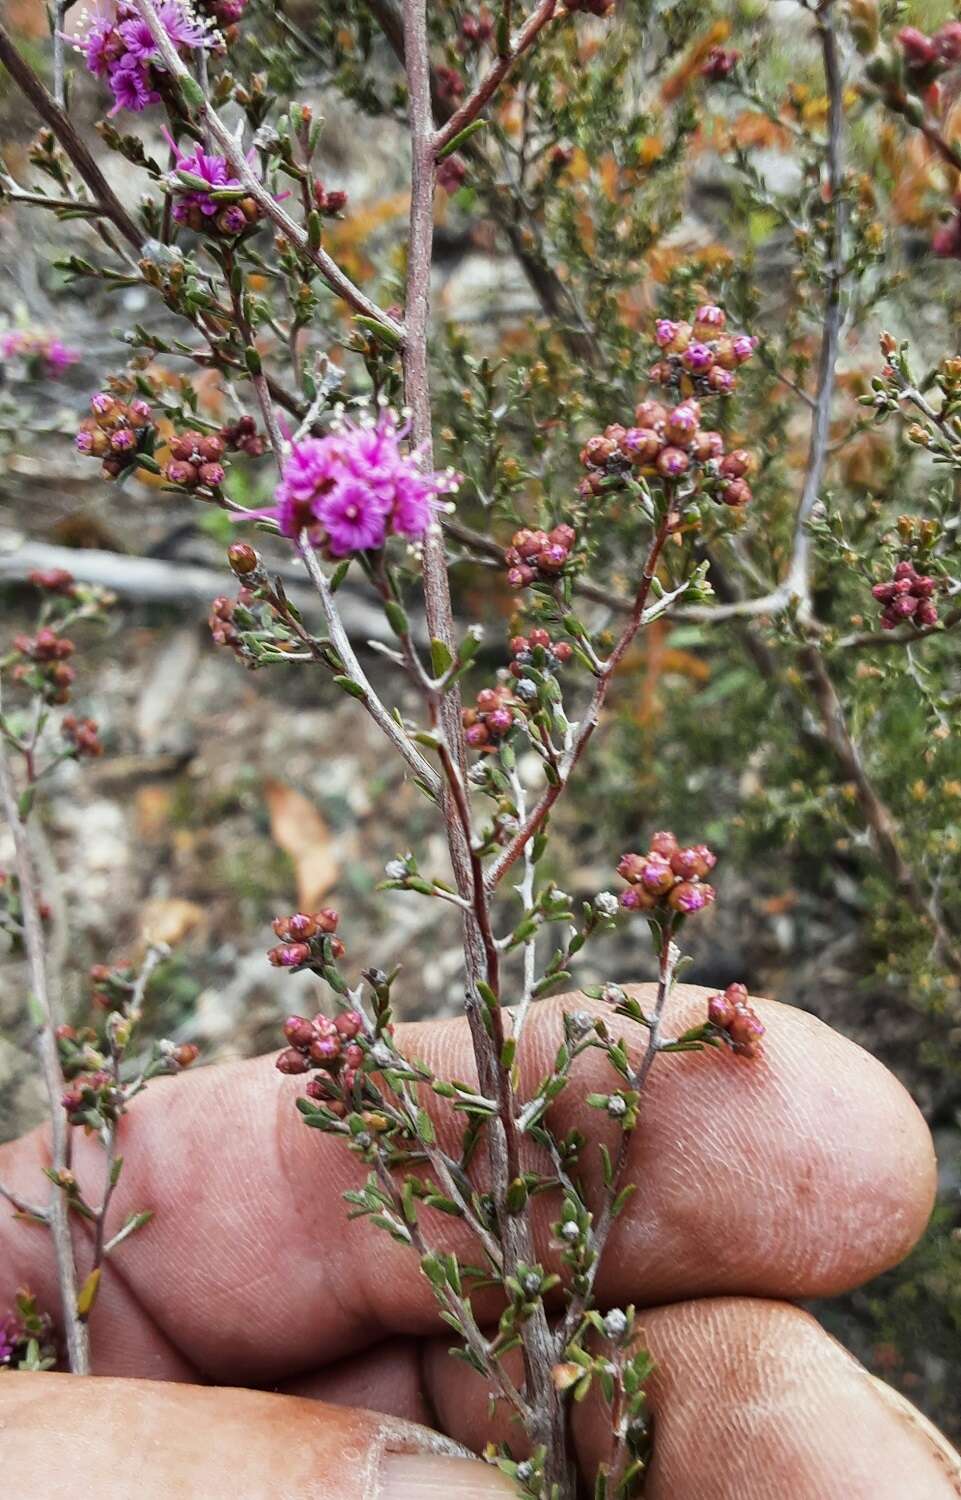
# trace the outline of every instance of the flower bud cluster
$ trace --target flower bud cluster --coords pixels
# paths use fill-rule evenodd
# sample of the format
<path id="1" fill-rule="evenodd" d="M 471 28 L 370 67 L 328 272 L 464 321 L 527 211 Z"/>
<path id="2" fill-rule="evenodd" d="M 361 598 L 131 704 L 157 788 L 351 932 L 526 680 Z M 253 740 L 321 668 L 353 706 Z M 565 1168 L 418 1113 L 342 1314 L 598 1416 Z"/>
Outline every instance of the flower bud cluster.
<path id="1" fill-rule="evenodd" d="M 152 409 L 146 401 L 138 397 L 125 402 L 107 392 L 94 393 L 90 401 L 91 417 L 84 421 L 74 440 L 77 451 L 102 460 L 102 472 L 107 477 L 117 477 L 136 465 L 140 456 L 152 457 L 154 435 Z"/>
<path id="2" fill-rule="evenodd" d="M 113 1011 L 124 1007 L 133 995 L 135 980 L 135 972 L 132 966 L 122 959 L 113 965 L 100 963 L 92 965 L 89 971 L 89 977 L 92 985 L 91 998 L 94 1005 L 105 1011 Z"/>
<path id="3" fill-rule="evenodd" d="M 366 1032 L 364 1016 L 356 1010 L 345 1010 L 333 1019 L 321 1013 L 310 1019 L 297 1015 L 291 1016 L 284 1022 L 283 1031 L 288 1046 L 276 1059 L 276 1068 L 285 1075 L 299 1075 L 313 1070 L 317 1075 L 307 1083 L 305 1091 L 309 1098 L 326 1105 L 328 1111 L 341 1119 L 347 1114 L 347 1106 L 337 1094 L 349 1096 L 354 1092 L 366 1053 L 358 1040 Z"/>
<path id="4" fill-rule="evenodd" d="M 265 453 L 267 444 L 264 437 L 257 432 L 256 423 L 252 417 L 244 415 L 232 423 L 222 427 L 219 434 L 225 444 L 227 451 L 241 451 L 252 457 L 260 457 Z"/>
<path id="5" fill-rule="evenodd" d="M 63 737 L 72 747 L 77 758 L 97 758 L 103 754 L 103 745 L 99 738 L 97 722 L 88 717 L 79 719 L 71 713 L 64 716 L 60 726 Z"/>
<path id="6" fill-rule="evenodd" d="M 582 12 L 601 18 L 606 16 L 613 8 L 614 0 L 568 0 L 567 9 L 570 13 Z"/>
<path id="7" fill-rule="evenodd" d="M 737 386 L 736 370 L 753 356 L 759 341 L 748 333 L 726 334 L 726 313 L 716 304 L 703 304 L 695 310 L 693 322 L 658 319 L 655 325 L 655 340 L 662 352 L 661 358 L 650 371 L 651 379 L 658 383 L 679 389 L 683 395 L 694 394 L 703 397 L 730 394 Z"/>
<path id="8" fill-rule="evenodd" d="M 100 1120 L 117 1121 L 123 1109 L 123 1092 L 112 1075 L 104 1070 L 98 1070 L 89 1074 L 77 1076 L 61 1097 L 61 1103 L 70 1124 L 96 1127 Z"/>
<path id="9" fill-rule="evenodd" d="M 238 655 L 243 655 L 241 634 L 234 623 L 234 615 L 237 604 L 243 602 L 243 595 L 248 591 L 241 591 L 241 596 L 237 601 L 223 595 L 216 597 L 212 602 L 208 618 L 208 624 L 215 644 L 229 647 Z"/>
<path id="10" fill-rule="evenodd" d="M 74 576 L 66 569 L 58 568 L 32 570 L 28 575 L 28 582 L 43 592 L 68 598 L 73 598 L 76 594 L 76 586 Z"/>
<path id="11" fill-rule="evenodd" d="M 248 0 L 195 0 L 195 8 L 198 14 L 209 16 L 219 27 L 224 28 L 235 26 L 241 20 Z"/>
<path id="12" fill-rule="evenodd" d="M 567 566 L 576 537 L 574 529 L 566 524 L 560 524 L 548 532 L 538 529 L 523 528 L 514 534 L 504 556 L 508 566 L 507 579 L 512 588 L 524 588 L 536 580 L 553 581 Z"/>
<path id="13" fill-rule="evenodd" d="M 467 177 L 467 165 L 463 158 L 456 154 L 446 158 L 439 163 L 436 170 L 436 179 L 439 186 L 448 194 L 453 194 L 463 185 Z"/>
<path id="14" fill-rule="evenodd" d="M 164 475 L 171 483 L 188 490 L 204 489 L 217 492 L 225 480 L 225 469 L 222 461 L 228 444 L 220 433 L 205 434 L 194 430 L 188 430 L 174 437 L 170 444 L 171 457 L 164 470 Z"/>
<path id="15" fill-rule="evenodd" d="M 568 641 L 552 641 L 548 631 L 540 627 L 529 630 L 527 634 L 513 637 L 510 642 L 511 660 L 509 671 L 516 679 L 524 679 L 527 668 L 532 666 L 541 671 L 553 672 L 570 661 L 573 654 L 573 648 Z"/>
<path id="16" fill-rule="evenodd" d="M 492 13 L 485 5 L 481 8 L 464 16 L 460 25 L 460 33 L 463 43 L 467 45 L 461 47 L 461 51 L 466 51 L 468 47 L 480 47 L 492 37 L 494 30 L 494 19 Z"/>
<path id="17" fill-rule="evenodd" d="M 738 448 L 726 454 L 721 432 L 701 428 L 701 402 L 689 397 L 670 409 L 656 400 L 643 400 L 635 409 L 635 427 L 610 424 L 603 434 L 589 438 L 579 456 L 588 473 L 578 486 L 583 499 L 610 489 L 610 480 L 632 472 L 668 480 L 678 480 L 687 475 L 702 475 L 709 483 L 712 495 L 731 508 L 743 507 L 753 498 L 745 476 L 755 467 L 752 453 Z"/>
<path id="18" fill-rule="evenodd" d="M 620 903 L 624 909 L 648 912 L 657 910 L 688 915 L 698 911 L 715 901 L 715 890 L 704 880 L 716 863 L 716 857 L 706 845 L 681 846 L 673 833 L 662 831 L 654 834 L 647 854 L 625 853 L 617 866 L 617 872 L 629 885 L 621 894 Z"/>
<path id="19" fill-rule="evenodd" d="M 905 69 L 910 85 L 924 89 L 941 74 L 961 62 L 961 21 L 954 20 L 945 23 L 931 36 L 912 26 L 905 27 L 897 34 L 897 40 L 903 56 Z"/>
<path id="20" fill-rule="evenodd" d="M 725 80 L 731 75 L 740 59 L 741 55 L 739 51 L 719 46 L 713 46 L 701 68 L 701 76 L 712 82 L 720 82 Z"/>
<path id="21" fill-rule="evenodd" d="M 516 709 L 510 689 L 505 686 L 480 690 L 473 706 L 462 710 L 462 717 L 467 743 L 473 748 L 488 753 L 496 750 L 499 744 L 509 735 L 515 724 Z"/>
<path id="22" fill-rule="evenodd" d="M 953 211 L 951 217 L 937 228 L 932 236 L 931 245 L 932 254 L 940 258 L 948 258 L 961 259 L 961 193 L 956 193 L 952 200 Z"/>
<path id="23" fill-rule="evenodd" d="M 75 677 L 74 669 L 67 664 L 67 659 L 75 652 L 74 642 L 48 626 L 40 629 L 34 637 L 19 633 L 14 637 L 13 647 L 20 659 L 13 668 L 13 679 L 38 693 L 47 703 L 66 704 L 70 697 L 70 687 Z"/>
<path id="24" fill-rule="evenodd" d="M 938 620 L 938 611 L 933 596 L 937 588 L 937 581 L 931 576 L 919 574 L 910 561 L 902 561 L 896 567 L 890 582 L 874 585 L 871 593 L 883 606 L 880 622 L 883 629 L 890 630 L 908 621 L 921 628 L 933 626 Z"/>
<path id="25" fill-rule="evenodd" d="M 731 983 L 723 993 L 717 993 L 710 997 L 708 1003 L 708 1016 L 710 1021 L 726 1038 L 735 1053 L 750 1058 L 756 1057 L 761 1050 L 761 1042 L 765 1029 L 755 1011 L 748 1002 L 748 991 L 742 983 Z"/>
<path id="26" fill-rule="evenodd" d="M 299 968 L 315 960 L 323 962 L 344 957 L 346 950 L 341 940 L 334 935 L 339 923 L 339 914 L 331 908 L 324 908 L 312 914 L 298 913 L 273 919 L 272 927 L 281 942 L 267 952 L 268 961 L 275 967 Z"/>
<path id="27" fill-rule="evenodd" d="M 348 192 L 341 190 L 327 190 L 320 181 L 315 181 L 313 185 L 313 196 L 315 207 L 320 214 L 326 217 L 335 217 L 339 215 L 345 210 L 348 200 Z"/>
<path id="28" fill-rule="evenodd" d="M 0 869 L 0 914 L 3 926 L 13 931 L 15 938 L 23 927 L 23 915 L 19 879 L 17 874 Z M 52 908 L 38 891 L 36 897 L 37 912 L 42 922 L 48 922 L 52 916 Z"/>

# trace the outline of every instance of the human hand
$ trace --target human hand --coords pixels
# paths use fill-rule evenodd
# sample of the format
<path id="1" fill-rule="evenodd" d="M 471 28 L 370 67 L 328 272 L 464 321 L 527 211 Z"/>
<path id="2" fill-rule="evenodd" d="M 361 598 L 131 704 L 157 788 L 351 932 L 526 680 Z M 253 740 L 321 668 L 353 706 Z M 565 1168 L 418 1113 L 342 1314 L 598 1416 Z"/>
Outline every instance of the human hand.
<path id="1" fill-rule="evenodd" d="M 294 1495 L 320 1500 L 397 1500 L 454 1495 L 463 1500 L 513 1493 L 496 1471 L 438 1452 L 438 1440 L 397 1418 L 428 1424 L 475 1450 L 490 1436 L 483 1382 L 446 1353 L 431 1292 L 409 1252 L 363 1222 L 347 1223 L 341 1195 L 361 1170 L 336 1139 L 305 1129 L 292 1106 L 299 1080 L 282 1080 L 266 1058 L 204 1070 L 151 1088 L 123 1123 L 116 1217 L 150 1205 L 156 1218 L 111 1257 L 93 1319 L 95 1370 L 113 1381 L 6 1372 L 0 1379 L 0 1471 L 11 1494 L 153 1500 L 178 1495 L 245 1500 Z M 759 1001 L 767 1032 L 765 1056 L 748 1063 L 712 1052 L 665 1060 L 650 1075 L 627 1174 L 639 1186 L 611 1239 L 599 1285 L 601 1305 L 639 1304 L 643 1334 L 658 1363 L 650 1388 L 656 1435 L 647 1500 L 955 1500 L 961 1493 L 961 1462 L 921 1416 L 867 1373 L 789 1299 L 838 1294 L 899 1261 L 923 1231 L 933 1198 L 934 1161 L 925 1125 L 906 1093 L 878 1062 L 806 1014 Z M 25 1282 L 48 1308 L 56 1307 L 56 1280 L 46 1231 L 6 1216 L 0 1219 L 0 1306 Z M 462 1020 L 399 1028 L 402 1047 L 445 1076 L 470 1077 L 470 1044 Z M 0 1149 L 0 1176 L 15 1190 L 34 1198 L 46 1151 L 43 1131 Z M 525 1063 L 528 1084 L 550 1065 L 567 999 L 541 1003 L 530 1018 Z M 556 1107 L 559 1128 L 596 1132 L 597 1116 L 578 1103 L 600 1080 L 601 1060 L 588 1057 Z M 588 1476 L 604 1451 L 604 1416 L 588 1402 L 574 1416 L 579 1456 Z M 681 1030 L 703 1016 L 706 992 L 680 987 L 672 1002 L 671 1029 Z M 96 1142 L 78 1140 L 74 1166 L 80 1180 L 98 1170 Z M 541 1255 L 549 1260 L 551 1207 L 535 1199 Z M 446 1218 L 435 1226 L 447 1248 L 469 1248 L 460 1225 Z M 479 1317 L 496 1317 L 496 1307 L 477 1299 Z M 259 1388 L 213 1390 L 198 1381 Z"/>

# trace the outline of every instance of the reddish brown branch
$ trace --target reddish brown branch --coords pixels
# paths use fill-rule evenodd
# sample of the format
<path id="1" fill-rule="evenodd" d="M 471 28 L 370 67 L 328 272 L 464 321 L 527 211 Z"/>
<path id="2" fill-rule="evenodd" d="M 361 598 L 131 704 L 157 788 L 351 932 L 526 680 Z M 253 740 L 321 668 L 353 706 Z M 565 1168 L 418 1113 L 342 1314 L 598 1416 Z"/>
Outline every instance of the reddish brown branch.
<path id="1" fill-rule="evenodd" d="M 554 17 L 558 9 L 558 0 L 542 0 L 519 33 L 514 46 L 498 58 L 476 89 L 452 115 L 434 137 L 433 148 L 436 156 L 464 129 L 476 119 L 518 61 L 533 44 L 542 30 Z"/>
<path id="2" fill-rule="evenodd" d="M 661 552 L 669 534 L 673 518 L 669 504 L 651 545 L 629 619 L 598 679 L 592 699 L 570 750 L 565 757 L 556 781 L 548 785 L 531 814 L 488 872 L 487 877 L 488 890 L 492 890 L 521 855 L 529 842 L 538 832 L 569 781 L 572 773 L 597 727 L 613 676 L 640 628 Z"/>

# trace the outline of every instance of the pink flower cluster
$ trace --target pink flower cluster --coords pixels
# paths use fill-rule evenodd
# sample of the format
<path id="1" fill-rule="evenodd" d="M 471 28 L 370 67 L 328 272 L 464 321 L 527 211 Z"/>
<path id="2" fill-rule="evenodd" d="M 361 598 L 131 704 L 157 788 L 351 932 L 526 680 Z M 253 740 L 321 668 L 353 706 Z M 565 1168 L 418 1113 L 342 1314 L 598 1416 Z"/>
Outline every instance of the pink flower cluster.
<path id="1" fill-rule="evenodd" d="M 704 845 L 682 847 L 673 833 L 661 830 L 653 835 L 649 850 L 645 855 L 625 853 L 617 866 L 617 873 L 629 884 L 619 900 L 626 910 L 651 911 L 658 909 L 685 915 L 697 912 L 713 902 L 716 892 L 704 879 L 715 865 L 717 857 Z"/>
<path id="2" fill-rule="evenodd" d="M 873 586 L 872 594 L 883 606 L 880 623 L 883 629 L 890 630 L 903 623 L 910 622 L 920 628 L 932 627 L 938 620 L 938 609 L 933 597 L 937 587 L 937 581 L 931 576 L 919 574 L 910 561 L 903 561 L 896 566 L 892 581 Z"/>
<path id="3" fill-rule="evenodd" d="M 658 319 L 655 325 L 655 341 L 662 350 L 662 357 L 650 371 L 651 379 L 661 384 L 679 387 L 683 395 L 696 394 L 702 397 L 719 394 L 730 394 L 736 387 L 736 370 L 753 356 L 759 341 L 755 336 L 746 333 L 726 334 L 726 313 L 716 304 L 703 304 L 696 309 L 693 322 Z"/>
<path id="4" fill-rule="evenodd" d="M 293 444 L 285 463 L 273 506 L 257 513 L 276 521 L 283 535 L 297 541 L 305 528 L 312 542 L 337 558 L 382 547 L 390 534 L 415 540 L 424 536 L 436 512 L 440 496 L 456 489 L 458 479 L 452 472 L 436 473 L 422 469 L 416 452 L 404 453 L 400 445 L 409 427 L 399 427 L 395 415 L 385 408 L 375 420 L 357 423 L 345 419 L 324 438 L 309 437 Z"/>
<path id="5" fill-rule="evenodd" d="M 85 17 L 85 28 L 72 39 L 91 73 L 107 81 L 115 100 L 111 115 L 124 109 L 139 112 L 160 101 L 165 69 L 156 43 L 145 21 L 128 0 L 117 0 L 106 13 Z M 161 0 L 156 9 L 167 36 L 180 53 L 214 46 L 219 40 L 208 19 L 200 19 L 195 16 L 187 0 Z"/>
<path id="6" fill-rule="evenodd" d="M 60 339 L 48 334 L 25 331 L 10 331 L 0 336 L 0 358 L 7 360 L 19 358 L 38 368 L 47 378 L 60 378 L 65 370 L 80 359 L 79 352 L 65 345 Z"/>

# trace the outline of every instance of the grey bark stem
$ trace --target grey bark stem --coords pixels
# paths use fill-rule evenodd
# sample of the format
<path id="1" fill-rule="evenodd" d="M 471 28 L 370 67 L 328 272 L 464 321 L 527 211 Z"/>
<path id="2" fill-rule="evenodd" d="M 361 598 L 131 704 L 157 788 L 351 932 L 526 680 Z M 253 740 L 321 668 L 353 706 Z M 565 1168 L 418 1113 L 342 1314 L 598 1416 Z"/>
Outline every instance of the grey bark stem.
<path id="1" fill-rule="evenodd" d="M 33 997 L 41 1016 L 37 1045 L 49 1107 L 51 1135 L 51 1168 L 57 1174 L 67 1168 L 68 1124 L 61 1100 L 65 1088 L 56 1036 L 57 1018 L 47 982 L 44 940 L 37 899 L 33 864 L 26 828 L 20 816 L 17 795 L 4 738 L 0 735 L 0 799 L 13 839 L 22 913 L 23 931 Z M 55 1185 L 46 1217 L 52 1236 L 69 1364 L 72 1374 L 89 1374 L 89 1340 L 86 1325 L 77 1315 L 77 1276 L 65 1190 Z"/>

